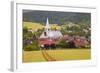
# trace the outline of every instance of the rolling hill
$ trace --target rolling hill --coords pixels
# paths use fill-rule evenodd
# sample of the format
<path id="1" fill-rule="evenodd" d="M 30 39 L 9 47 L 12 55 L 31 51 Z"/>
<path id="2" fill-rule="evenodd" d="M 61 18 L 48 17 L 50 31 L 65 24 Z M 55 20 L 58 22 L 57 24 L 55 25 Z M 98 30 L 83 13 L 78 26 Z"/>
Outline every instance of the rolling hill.
<path id="1" fill-rule="evenodd" d="M 23 22 L 23 27 L 27 27 L 29 29 L 35 30 L 39 29 L 43 29 L 45 26 L 39 23 L 31 22 Z M 55 28 L 60 30 L 61 28 L 62 27 L 57 24 L 51 24 L 51 29 L 55 29 Z"/>
<path id="2" fill-rule="evenodd" d="M 65 22 L 71 22 L 76 24 L 80 24 L 80 23 L 84 24 L 88 25 L 86 24 L 91 24 L 91 14 L 89 13 L 85 13 L 71 12 L 63 12 L 49 11 L 43 11 L 29 10 L 23 10 L 23 21 L 25 22 L 29 22 L 42 23 L 40 24 L 45 25 L 45 23 L 48 16 L 50 24 L 57 24 L 62 25 L 67 23 Z"/>

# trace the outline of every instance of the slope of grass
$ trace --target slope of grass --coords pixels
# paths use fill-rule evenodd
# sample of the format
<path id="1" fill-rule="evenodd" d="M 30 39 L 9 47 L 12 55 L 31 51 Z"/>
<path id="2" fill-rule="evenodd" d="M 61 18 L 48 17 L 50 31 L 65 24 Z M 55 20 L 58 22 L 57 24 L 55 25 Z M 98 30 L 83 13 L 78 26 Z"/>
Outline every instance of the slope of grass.
<path id="1" fill-rule="evenodd" d="M 40 62 L 45 61 L 45 60 L 42 55 L 42 52 L 40 51 L 23 51 L 23 62 L 27 62 L 25 63 L 30 62 Z"/>
<path id="2" fill-rule="evenodd" d="M 23 27 L 27 27 L 29 30 L 31 28 L 33 30 L 41 29 L 45 27 L 39 23 L 27 22 L 23 22 Z"/>
<path id="3" fill-rule="evenodd" d="M 29 30 L 31 27 L 32 30 L 43 29 L 45 26 L 39 23 L 34 23 L 36 22 L 32 23 L 34 22 L 23 22 L 23 27 L 27 27 Z M 51 28 L 51 29 L 55 29 L 55 28 L 60 30 L 61 28 L 61 26 L 59 26 L 56 24 L 50 24 Z"/>
<path id="4" fill-rule="evenodd" d="M 46 51 L 49 55 L 57 60 L 62 60 L 60 61 L 67 60 L 82 60 L 91 59 L 91 51 L 90 50 L 92 49 L 66 49 L 64 50 L 46 50 Z M 41 62 L 46 61 L 42 55 L 41 51 L 24 51 L 23 54 L 23 62 Z"/>
<path id="5" fill-rule="evenodd" d="M 69 49 L 65 50 L 54 50 L 56 51 L 51 50 L 47 51 L 48 54 L 58 60 L 79 60 L 90 59 L 91 58 L 91 54 L 90 49 Z"/>

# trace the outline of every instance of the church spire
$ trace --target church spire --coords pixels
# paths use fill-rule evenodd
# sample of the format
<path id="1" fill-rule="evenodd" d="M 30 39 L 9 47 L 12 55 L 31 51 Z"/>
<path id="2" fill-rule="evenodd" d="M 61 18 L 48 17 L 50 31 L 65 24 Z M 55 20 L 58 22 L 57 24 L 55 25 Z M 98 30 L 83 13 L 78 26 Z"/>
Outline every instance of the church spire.
<path id="1" fill-rule="evenodd" d="M 50 29 L 50 27 L 48 17 L 47 18 L 45 29 Z"/>

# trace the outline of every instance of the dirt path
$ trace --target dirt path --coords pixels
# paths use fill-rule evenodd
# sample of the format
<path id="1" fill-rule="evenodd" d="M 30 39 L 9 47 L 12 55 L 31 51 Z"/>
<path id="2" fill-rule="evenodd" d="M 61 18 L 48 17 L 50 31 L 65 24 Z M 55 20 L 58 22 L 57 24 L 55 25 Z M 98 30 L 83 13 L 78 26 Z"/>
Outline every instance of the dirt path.
<path id="1" fill-rule="evenodd" d="M 48 61 L 57 61 L 57 60 L 49 55 L 46 51 L 47 50 L 41 50 L 42 52 L 42 54 L 45 60 Z"/>

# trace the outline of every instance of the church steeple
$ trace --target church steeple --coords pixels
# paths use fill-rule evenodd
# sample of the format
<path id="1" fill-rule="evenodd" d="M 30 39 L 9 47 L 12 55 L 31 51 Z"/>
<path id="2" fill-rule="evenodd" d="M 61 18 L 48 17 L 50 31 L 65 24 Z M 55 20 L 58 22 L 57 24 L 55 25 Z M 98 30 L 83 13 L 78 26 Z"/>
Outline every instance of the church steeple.
<path id="1" fill-rule="evenodd" d="M 45 29 L 48 30 L 50 30 L 51 26 L 50 28 L 48 17 L 47 18 Z"/>

